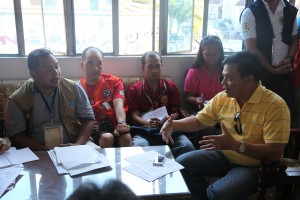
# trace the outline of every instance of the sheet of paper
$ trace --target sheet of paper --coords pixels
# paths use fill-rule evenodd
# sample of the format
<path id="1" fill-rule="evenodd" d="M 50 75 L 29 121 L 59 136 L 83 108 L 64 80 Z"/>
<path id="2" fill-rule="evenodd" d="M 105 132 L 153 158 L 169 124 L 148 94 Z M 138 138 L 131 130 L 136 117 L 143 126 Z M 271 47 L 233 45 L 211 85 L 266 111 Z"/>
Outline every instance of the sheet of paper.
<path id="1" fill-rule="evenodd" d="M 68 173 L 63 167 L 63 166 L 58 163 L 54 150 L 50 150 L 49 152 L 48 150 L 48 154 L 52 161 L 59 175 L 60 174 L 64 174 Z"/>
<path id="2" fill-rule="evenodd" d="M 128 157 L 124 159 L 128 161 L 135 167 L 124 167 L 123 169 L 148 181 L 152 181 L 165 175 L 178 170 L 183 169 L 183 166 L 176 162 L 175 160 L 166 158 L 165 162 L 163 166 L 153 166 L 153 161 L 156 154 L 160 155 L 160 154 L 152 150 L 153 151 L 144 152 L 144 153 L 129 157 Z M 136 168 L 138 169 L 133 169 Z"/>
<path id="3" fill-rule="evenodd" d="M 102 168 L 105 167 L 110 166 L 109 162 L 105 156 L 105 155 L 98 152 L 97 150 L 90 146 L 97 157 L 97 162 L 95 163 L 83 163 L 74 167 L 70 169 L 66 169 L 61 161 L 62 160 L 57 159 L 57 155 L 54 150 L 47 151 L 53 163 L 57 170 L 58 174 L 63 174 L 68 173 L 72 176 L 90 171 L 96 169 Z M 82 160 L 78 157 L 80 156 L 76 156 L 76 159 Z M 71 155 L 75 155 L 73 154 L 68 154 Z M 88 146 L 90 145 L 85 145 Z"/>
<path id="4" fill-rule="evenodd" d="M 145 180 L 151 182 L 157 179 L 156 177 L 152 176 L 152 175 L 145 172 L 137 167 L 133 165 L 131 165 L 123 167 L 124 170 L 128 172 Z"/>
<path id="5" fill-rule="evenodd" d="M 300 167 L 287 167 L 286 172 L 300 172 Z"/>
<path id="6" fill-rule="evenodd" d="M 167 118 L 168 114 L 168 113 L 165 106 L 163 106 L 159 108 L 148 112 L 142 116 L 143 119 L 148 120 L 152 118 L 156 118 L 155 117 L 161 120 L 162 121 L 163 121 Z"/>
<path id="7" fill-rule="evenodd" d="M 102 160 L 96 163 L 92 164 L 76 169 L 67 170 L 71 177 L 72 176 L 83 173 L 97 169 L 100 169 L 101 168 L 110 166 L 109 162 L 105 156 L 106 155 L 104 155 L 100 153 L 98 153 L 99 159 Z"/>
<path id="8" fill-rule="evenodd" d="M 14 183 L 14 181 L 18 175 L 22 172 L 23 168 L 23 165 L 17 165 L 9 167 L 1 169 L 0 170 L 0 198 L 3 194 L 12 183 Z"/>
<path id="9" fill-rule="evenodd" d="M 28 148 L 25 148 L 16 150 L 15 148 L 11 148 L 8 150 L 0 155 L 0 168 L 3 167 L 19 164 L 28 162 L 40 159 Z M 10 163 L 9 164 L 9 165 L 6 164 Z"/>
<path id="10" fill-rule="evenodd" d="M 76 145 L 78 146 L 59 147 L 55 147 L 54 150 L 56 155 L 66 170 L 72 169 L 73 168 L 77 168 L 81 166 L 93 164 L 101 161 L 97 152 L 95 149 L 88 145 Z M 74 155 L 72 156 L 69 155 Z"/>

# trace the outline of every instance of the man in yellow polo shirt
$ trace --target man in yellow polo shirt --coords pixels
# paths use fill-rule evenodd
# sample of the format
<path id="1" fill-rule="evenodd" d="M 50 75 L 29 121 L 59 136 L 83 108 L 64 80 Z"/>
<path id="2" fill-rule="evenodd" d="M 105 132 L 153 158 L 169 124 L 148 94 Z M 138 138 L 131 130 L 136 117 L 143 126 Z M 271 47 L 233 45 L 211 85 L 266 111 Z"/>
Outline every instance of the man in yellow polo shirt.
<path id="1" fill-rule="evenodd" d="M 258 185 L 258 167 L 262 159 L 267 159 L 272 161 L 276 161 L 280 159 L 284 151 L 285 146 L 289 139 L 290 125 L 290 112 L 284 100 L 279 96 L 266 88 L 260 84 L 260 63 L 258 58 L 253 54 L 244 50 L 231 55 L 223 61 L 223 67 L 222 76 L 220 80 L 223 86 L 224 91 L 217 94 L 204 109 L 195 116 L 179 120 L 173 120 L 171 116 L 165 123 L 161 131 L 163 139 L 166 143 L 173 142 L 171 135 L 172 131 L 183 131 L 192 132 L 220 123 L 222 128 L 222 134 L 218 135 L 204 136 L 200 142 L 200 150 L 189 152 L 179 156 L 176 160 L 185 167 L 181 171 L 194 199 L 245 199 L 257 191 Z M 221 178 L 209 186 L 204 177 L 206 176 L 217 176 Z"/>

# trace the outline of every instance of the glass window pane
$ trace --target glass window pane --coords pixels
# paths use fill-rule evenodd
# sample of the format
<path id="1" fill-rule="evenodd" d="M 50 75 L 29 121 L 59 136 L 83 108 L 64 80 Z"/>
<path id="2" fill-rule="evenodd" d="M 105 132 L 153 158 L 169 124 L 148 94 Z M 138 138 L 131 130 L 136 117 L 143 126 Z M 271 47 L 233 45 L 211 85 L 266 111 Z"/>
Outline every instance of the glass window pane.
<path id="1" fill-rule="evenodd" d="M 113 53 L 113 45 L 112 22 L 112 0 L 74 0 L 75 29 L 76 47 L 76 54 L 81 54 L 84 49 L 89 46 L 94 46 L 98 48 L 102 51 L 106 53 Z"/>
<path id="2" fill-rule="evenodd" d="M 167 51 L 168 53 L 177 52 L 191 52 L 192 48 L 193 21 L 193 7 L 194 1 L 190 0 L 169 0 L 168 3 L 168 36 Z"/>
<path id="3" fill-rule="evenodd" d="M 153 49 L 152 43 L 153 31 L 153 0 L 119 0 L 119 49 L 120 55 L 131 55 L 142 54 L 146 51 L 149 51 Z"/>
<path id="4" fill-rule="evenodd" d="M 242 50 L 242 40 L 239 21 L 240 14 L 245 6 L 245 0 L 215 0 L 213 1 L 209 1 L 208 21 L 207 34 L 210 35 L 215 35 L 219 36 L 222 41 L 224 49 L 224 52 L 234 52 Z"/>
<path id="5" fill-rule="evenodd" d="M 18 48 L 16 34 L 16 29 L 14 11 L 13 1 L 1 1 L 0 8 L 0 54 L 18 54 Z"/>
<path id="6" fill-rule="evenodd" d="M 198 52 L 200 43 L 202 37 L 203 31 L 203 25 L 204 7 L 204 0 L 195 0 L 194 2 L 194 6 L 193 25 L 193 35 L 192 50 L 188 53 L 192 53 L 196 54 Z"/>
<path id="7" fill-rule="evenodd" d="M 59 55 L 66 54 L 66 41 L 65 24 L 64 15 L 63 0 L 22 0 L 21 3 L 22 7 L 23 21 L 24 31 L 25 49 L 25 53 L 27 54 L 34 49 L 44 47 L 49 48 L 54 53 Z"/>

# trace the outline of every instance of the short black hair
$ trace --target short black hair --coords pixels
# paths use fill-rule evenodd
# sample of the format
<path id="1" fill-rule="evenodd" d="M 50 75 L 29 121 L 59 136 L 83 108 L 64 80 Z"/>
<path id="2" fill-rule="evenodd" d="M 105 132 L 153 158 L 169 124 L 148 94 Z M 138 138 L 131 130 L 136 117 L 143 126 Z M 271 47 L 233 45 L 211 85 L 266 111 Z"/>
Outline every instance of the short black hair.
<path id="1" fill-rule="evenodd" d="M 86 57 L 87 52 L 90 50 L 95 50 L 99 52 L 100 54 L 101 52 L 102 58 L 104 57 L 102 52 L 99 48 L 92 46 L 88 47 L 87 48 L 83 50 L 82 55 L 82 59 L 83 61 Z"/>
<path id="2" fill-rule="evenodd" d="M 30 52 L 28 55 L 27 61 L 28 65 L 28 69 L 31 70 L 36 70 L 39 64 L 39 58 L 42 58 L 47 57 L 52 55 L 53 57 L 54 55 L 49 49 L 43 48 L 38 48 L 40 49 L 36 49 Z"/>
<path id="3" fill-rule="evenodd" d="M 87 200 L 85 199 L 94 200 L 100 200 L 104 199 L 115 200 L 139 200 L 139 198 L 132 191 L 128 186 L 117 180 L 110 180 L 106 181 L 102 188 L 98 187 L 95 183 L 91 182 L 86 182 L 84 183 L 71 194 L 67 199 L 68 200 Z"/>
<path id="4" fill-rule="evenodd" d="M 145 65 L 146 56 L 147 57 L 153 58 L 157 56 L 160 58 L 161 64 L 162 62 L 162 58 L 160 54 L 158 52 L 154 51 L 147 51 L 149 52 L 145 52 L 142 57 L 141 60 L 141 64 L 144 65 Z"/>
<path id="5" fill-rule="evenodd" d="M 243 79 L 245 76 L 252 75 L 253 75 L 254 79 L 254 80 L 259 81 L 260 79 L 260 77 L 262 66 L 258 57 L 254 54 L 246 50 L 244 51 L 242 51 L 234 53 L 230 55 L 223 61 L 222 66 L 222 70 L 226 64 L 237 64 L 237 70 Z"/>

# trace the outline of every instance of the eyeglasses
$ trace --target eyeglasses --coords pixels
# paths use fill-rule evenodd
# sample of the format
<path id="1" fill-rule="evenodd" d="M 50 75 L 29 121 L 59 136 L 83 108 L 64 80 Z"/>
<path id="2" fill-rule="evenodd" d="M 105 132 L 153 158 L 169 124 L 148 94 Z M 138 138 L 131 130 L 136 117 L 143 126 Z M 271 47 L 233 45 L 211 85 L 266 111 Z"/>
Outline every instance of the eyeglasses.
<path id="1" fill-rule="evenodd" d="M 234 127 L 235 131 L 240 135 L 241 135 L 243 134 L 241 121 L 240 118 L 241 113 L 239 112 L 237 112 L 234 117 L 235 124 Z"/>

